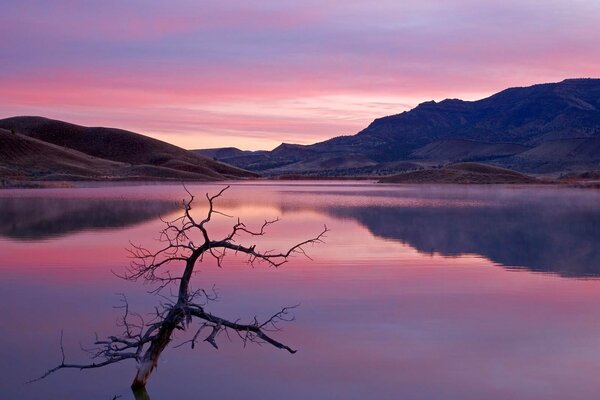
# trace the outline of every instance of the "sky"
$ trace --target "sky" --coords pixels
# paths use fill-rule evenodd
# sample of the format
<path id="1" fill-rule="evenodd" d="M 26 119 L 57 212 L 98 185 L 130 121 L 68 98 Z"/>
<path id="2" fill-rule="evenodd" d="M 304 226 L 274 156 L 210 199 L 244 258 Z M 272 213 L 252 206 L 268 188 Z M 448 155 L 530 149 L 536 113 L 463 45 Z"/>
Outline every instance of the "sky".
<path id="1" fill-rule="evenodd" d="M 233 146 L 244 149 L 272 149 L 282 142 L 308 144 L 337 136 L 357 133 L 376 118 L 403 112 L 424 101 L 457 98 L 472 100 L 486 97 L 505 88 L 579 77 L 600 77 L 600 0 L 496 0 L 412 1 L 390 0 L 197 1 L 191 0 L 151 1 L 147 0 L 55 1 L 2 0 L 0 19 L 0 118 L 18 115 L 38 115 L 90 126 L 109 126 L 133 130 L 189 149 Z"/>

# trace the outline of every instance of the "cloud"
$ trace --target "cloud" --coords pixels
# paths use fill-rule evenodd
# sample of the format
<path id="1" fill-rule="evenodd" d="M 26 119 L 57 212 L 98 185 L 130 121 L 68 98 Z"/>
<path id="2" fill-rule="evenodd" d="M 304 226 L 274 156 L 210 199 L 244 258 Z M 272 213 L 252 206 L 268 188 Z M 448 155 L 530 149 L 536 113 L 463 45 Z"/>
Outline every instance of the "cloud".
<path id="1" fill-rule="evenodd" d="M 600 4 L 594 1 L 491 1 L 462 0 L 449 2 L 425 0 L 414 2 L 383 0 L 376 3 L 364 1 L 266 1 L 258 3 L 226 1 L 122 2 L 113 0 L 102 2 L 5 1 L 0 19 L 0 84 L 3 89 L 0 113 L 44 111 L 48 116 L 73 116 L 77 123 L 111 125 L 118 124 L 190 147 L 202 147 L 207 131 L 226 145 L 258 146 L 252 142 L 259 134 L 262 145 L 274 146 L 283 139 L 305 143 L 359 130 L 374 118 L 401 111 L 424 100 L 449 97 L 474 98 L 486 96 L 506 87 L 561 80 L 568 77 L 599 76 Z M 169 129 L 145 122 L 148 114 L 165 122 Z M 387 106 L 379 107 L 379 99 L 399 105 L 395 111 Z M 247 118 L 251 108 L 255 116 Z"/>

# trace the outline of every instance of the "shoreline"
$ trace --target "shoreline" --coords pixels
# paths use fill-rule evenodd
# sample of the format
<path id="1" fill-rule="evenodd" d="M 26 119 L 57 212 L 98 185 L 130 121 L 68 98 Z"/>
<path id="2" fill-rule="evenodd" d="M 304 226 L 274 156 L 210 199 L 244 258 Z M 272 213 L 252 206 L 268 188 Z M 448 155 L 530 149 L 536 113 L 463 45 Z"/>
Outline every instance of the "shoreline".
<path id="1" fill-rule="evenodd" d="M 588 189 L 600 189 L 600 181 L 596 180 L 585 181 L 571 180 L 541 180 L 529 182 L 502 182 L 492 183 L 470 182 L 387 182 L 381 181 L 381 177 L 316 177 L 294 176 L 281 176 L 277 177 L 266 177 L 246 179 L 218 180 L 203 181 L 193 180 L 189 181 L 175 180 L 144 180 L 140 179 L 128 180 L 83 180 L 61 181 L 26 180 L 0 180 L 0 190 L 21 189 L 74 189 L 83 187 L 96 186 L 162 185 L 185 184 L 198 184 L 235 183 L 242 182 L 246 183 L 281 182 L 323 182 L 327 181 L 336 182 L 370 181 L 379 185 L 402 186 L 511 186 L 525 186 L 558 187 Z"/>

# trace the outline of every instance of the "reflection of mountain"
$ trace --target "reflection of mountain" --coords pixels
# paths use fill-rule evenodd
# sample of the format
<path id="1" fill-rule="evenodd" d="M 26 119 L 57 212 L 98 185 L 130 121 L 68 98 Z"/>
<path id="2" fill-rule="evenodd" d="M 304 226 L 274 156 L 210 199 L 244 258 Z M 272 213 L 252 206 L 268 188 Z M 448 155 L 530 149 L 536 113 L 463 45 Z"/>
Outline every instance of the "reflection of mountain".
<path id="1" fill-rule="evenodd" d="M 503 265 L 513 267 L 523 267 L 535 271 L 556 273 L 565 276 L 587 276 L 600 275 L 600 214 L 597 208 L 586 207 L 572 208 L 567 205 L 547 205 L 535 203 L 492 207 L 398 207 L 368 206 L 327 208 L 327 213 L 335 217 L 352 218 L 364 225 L 376 236 L 403 241 L 421 252 L 430 253 L 436 252 L 445 255 L 456 255 L 468 253 L 478 254 Z"/>
<path id="2" fill-rule="evenodd" d="M 174 202 L 153 200 L 97 199 L 55 198 L 0 198 L 0 208 L 2 215 L 0 222 L 0 235 L 14 239 L 29 240 L 40 240 L 60 236 L 79 231 L 89 229 L 119 228 L 128 226 L 155 218 L 174 210 L 178 207 Z"/>

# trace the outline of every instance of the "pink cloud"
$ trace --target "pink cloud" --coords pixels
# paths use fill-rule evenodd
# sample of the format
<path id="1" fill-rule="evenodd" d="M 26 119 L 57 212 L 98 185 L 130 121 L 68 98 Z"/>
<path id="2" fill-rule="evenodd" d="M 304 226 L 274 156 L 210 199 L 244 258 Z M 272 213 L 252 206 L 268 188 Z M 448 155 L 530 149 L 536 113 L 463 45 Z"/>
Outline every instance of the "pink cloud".
<path id="1" fill-rule="evenodd" d="M 39 113 L 84 124 L 123 126 L 189 147 L 200 147 L 206 141 L 202 134 L 209 132 L 213 141 L 221 138 L 224 145 L 275 146 L 283 139 L 303 143 L 356 132 L 377 117 L 401 111 L 429 99 L 484 97 L 509 86 L 522 86 L 574 77 L 599 77 L 600 5 L 586 0 L 575 4 L 551 1 L 542 8 L 536 1 L 482 2 L 467 0 L 449 3 L 422 1 L 417 3 L 382 1 L 375 4 L 359 1 L 317 3 L 309 0 L 288 5 L 276 2 L 247 5 L 229 1 L 168 4 L 106 2 L 99 6 L 67 2 L 44 4 L 7 3 L 0 21 L 0 57 L 1 116 Z M 323 104 L 323 98 L 354 99 L 349 101 Z M 389 98 L 383 108 L 377 103 L 380 98 Z"/>

